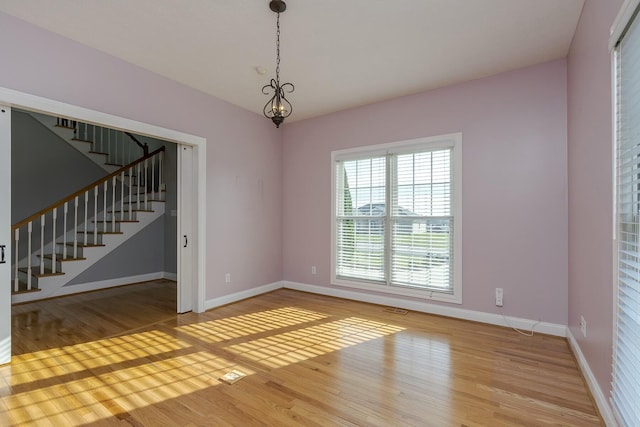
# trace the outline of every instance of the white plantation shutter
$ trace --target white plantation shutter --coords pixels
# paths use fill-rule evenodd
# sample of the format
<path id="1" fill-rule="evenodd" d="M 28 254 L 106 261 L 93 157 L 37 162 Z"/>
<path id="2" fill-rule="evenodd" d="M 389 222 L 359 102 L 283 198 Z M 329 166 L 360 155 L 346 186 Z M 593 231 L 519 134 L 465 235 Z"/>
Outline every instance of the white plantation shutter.
<path id="1" fill-rule="evenodd" d="M 617 200 L 616 204 L 617 226 L 617 316 L 613 366 L 612 401 L 621 425 L 629 426 L 640 426 L 640 407 L 637 402 L 640 395 L 640 28 L 636 19 L 628 29 L 616 49 L 616 99 L 617 151 L 616 166 Z"/>
<path id="2" fill-rule="evenodd" d="M 388 144 L 381 154 L 380 146 L 360 154 L 334 155 L 334 244 L 333 248 L 334 276 L 341 284 L 351 281 L 392 289 L 397 293 L 433 292 L 454 295 L 445 299 L 459 303 L 460 295 L 455 296 L 455 260 L 454 229 L 454 157 L 455 137 L 450 140 L 438 140 L 434 143 Z"/>

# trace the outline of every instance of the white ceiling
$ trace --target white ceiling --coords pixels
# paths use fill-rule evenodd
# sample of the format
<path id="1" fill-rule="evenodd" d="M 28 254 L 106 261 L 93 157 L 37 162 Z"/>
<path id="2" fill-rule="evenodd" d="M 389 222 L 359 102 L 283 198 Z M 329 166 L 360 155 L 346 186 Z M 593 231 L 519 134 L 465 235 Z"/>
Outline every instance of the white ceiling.
<path id="1" fill-rule="evenodd" d="M 566 56 L 585 0 L 287 0 L 287 10 L 281 16 L 281 81 L 295 83 L 296 91 L 288 97 L 294 106 L 294 113 L 287 121 L 304 119 L 356 106 L 470 80 L 559 58 Z M 269 10 L 268 0 L 0 0 L 0 10 L 9 14 L 260 114 L 268 98 L 260 89 L 275 73 L 275 14 Z M 255 66 L 265 67 L 267 75 L 258 75 Z"/>

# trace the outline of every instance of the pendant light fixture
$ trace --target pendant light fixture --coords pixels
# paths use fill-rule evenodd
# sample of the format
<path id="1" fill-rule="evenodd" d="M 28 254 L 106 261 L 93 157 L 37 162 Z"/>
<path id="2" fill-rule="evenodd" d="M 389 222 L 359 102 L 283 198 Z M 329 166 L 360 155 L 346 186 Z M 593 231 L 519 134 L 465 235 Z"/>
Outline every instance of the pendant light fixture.
<path id="1" fill-rule="evenodd" d="M 262 89 L 263 94 L 268 95 L 273 91 L 273 95 L 269 101 L 265 104 L 263 111 L 265 117 L 270 118 L 278 129 L 280 125 L 285 119 L 291 115 L 292 111 L 292 105 L 286 98 L 285 93 L 292 93 L 295 89 L 293 83 L 285 83 L 281 85 L 279 80 L 280 62 L 280 13 L 286 11 L 286 3 L 281 0 L 271 0 L 269 4 L 270 9 L 277 14 L 277 33 L 276 56 L 276 79 L 271 79 L 270 84 L 264 86 Z"/>

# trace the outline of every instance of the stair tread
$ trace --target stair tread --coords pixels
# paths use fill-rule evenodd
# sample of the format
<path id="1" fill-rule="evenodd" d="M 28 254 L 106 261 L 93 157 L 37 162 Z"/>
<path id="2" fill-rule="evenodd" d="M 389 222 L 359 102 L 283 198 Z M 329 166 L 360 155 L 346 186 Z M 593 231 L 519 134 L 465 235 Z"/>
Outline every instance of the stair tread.
<path id="1" fill-rule="evenodd" d="M 87 243 L 86 245 L 82 243 L 78 242 L 77 245 L 78 248 L 85 248 L 98 247 L 102 247 L 107 246 L 103 244 L 99 244 Z M 66 245 L 71 247 L 75 246 L 73 242 L 67 242 Z M 57 244 L 65 244 L 62 242 L 57 242 Z"/>
<path id="2" fill-rule="evenodd" d="M 167 202 L 164 200 L 156 199 L 152 199 L 148 198 L 147 201 L 150 202 Z M 132 203 L 126 202 L 122 203 L 126 205 L 133 204 L 137 204 L 137 202 L 135 201 L 130 202 Z M 140 204 L 142 204 L 145 202 L 141 201 Z"/>
<path id="3" fill-rule="evenodd" d="M 13 295 L 27 293 L 36 292 L 41 291 L 41 289 L 33 287 L 32 283 L 32 287 L 29 291 L 27 288 L 27 283 L 22 281 L 19 281 L 19 286 L 18 291 L 15 291 L 14 287 L 14 283 L 12 280 L 12 293 Z"/>
<path id="4" fill-rule="evenodd" d="M 43 277 L 54 276 L 63 275 L 66 273 L 57 271 L 58 272 L 53 273 L 51 269 L 45 267 L 44 272 L 45 273 L 40 273 L 40 267 L 38 266 L 32 266 L 31 269 L 31 275 L 35 277 Z M 18 270 L 24 273 L 28 274 L 28 268 L 19 268 Z"/>
<path id="5" fill-rule="evenodd" d="M 53 126 L 56 127 L 61 128 L 74 130 L 76 128 L 69 126 L 65 126 L 56 124 L 56 125 Z"/>
<path id="6" fill-rule="evenodd" d="M 96 154 L 108 156 L 108 153 L 101 152 L 95 151 L 89 151 L 90 154 Z"/>
<path id="7" fill-rule="evenodd" d="M 75 137 L 71 139 L 74 141 L 83 142 L 93 144 L 93 141 L 87 140 L 81 138 L 77 138 Z"/>
<path id="8" fill-rule="evenodd" d="M 61 253 L 56 253 L 56 261 L 63 262 L 76 261 L 80 261 L 85 260 L 87 259 L 83 257 L 79 257 L 75 258 L 70 256 L 68 256 L 65 258 L 63 258 L 63 254 Z M 44 257 L 46 259 L 51 259 L 53 258 L 52 254 L 45 254 Z M 41 257 L 41 254 L 36 256 Z"/>
<path id="9" fill-rule="evenodd" d="M 135 209 L 134 209 L 130 210 L 133 212 L 156 212 L 153 210 Z M 124 211 L 117 210 L 119 211 L 108 211 L 108 213 L 115 213 L 119 214 L 123 212 Z M 126 213 L 130 211 L 126 210 L 124 212 Z"/>
<path id="10" fill-rule="evenodd" d="M 116 223 L 137 223 L 141 221 L 135 220 L 115 220 Z M 106 223 L 108 224 L 114 222 L 111 220 L 107 220 Z M 97 223 L 103 223 L 106 221 L 98 220 Z M 96 223 L 95 219 L 91 221 L 94 223 Z M 128 212 L 127 210 L 126 212 Z"/>
<path id="11" fill-rule="evenodd" d="M 124 234 L 123 232 L 111 231 L 99 231 L 95 232 L 94 230 L 87 230 L 86 233 L 88 235 L 97 234 L 101 235 L 112 234 Z M 85 231 L 79 231 L 76 233 L 84 235 L 85 233 Z"/>
<path id="12" fill-rule="evenodd" d="M 116 166 L 121 167 L 124 165 L 120 164 L 113 163 L 107 162 L 106 162 L 103 164 L 110 166 Z"/>

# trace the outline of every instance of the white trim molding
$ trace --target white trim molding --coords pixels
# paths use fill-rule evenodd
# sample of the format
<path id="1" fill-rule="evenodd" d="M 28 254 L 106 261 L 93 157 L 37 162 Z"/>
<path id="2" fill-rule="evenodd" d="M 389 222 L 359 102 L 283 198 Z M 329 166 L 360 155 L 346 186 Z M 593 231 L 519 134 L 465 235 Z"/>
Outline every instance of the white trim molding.
<path id="1" fill-rule="evenodd" d="M 205 301 L 205 309 L 208 310 L 225 305 L 246 299 L 262 294 L 283 288 L 283 282 L 276 282 L 260 286 L 246 290 L 223 296 L 211 299 Z"/>
<path id="2" fill-rule="evenodd" d="M 618 427 L 618 424 L 611 408 L 593 373 L 590 368 L 584 355 L 577 341 L 569 328 L 567 326 L 566 336 L 570 347 L 577 361 L 579 367 L 586 381 L 590 391 L 594 399 L 600 413 L 607 427 Z"/>
<path id="3" fill-rule="evenodd" d="M 166 278 L 169 273 L 161 272 L 155 272 L 138 275 L 123 277 L 99 281 L 74 285 L 64 286 L 62 287 L 49 297 L 56 297 L 84 292 L 96 291 L 119 286 L 136 284 L 144 282 Z"/>

